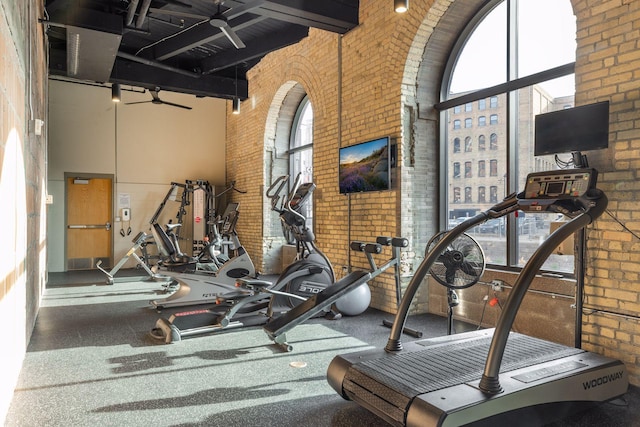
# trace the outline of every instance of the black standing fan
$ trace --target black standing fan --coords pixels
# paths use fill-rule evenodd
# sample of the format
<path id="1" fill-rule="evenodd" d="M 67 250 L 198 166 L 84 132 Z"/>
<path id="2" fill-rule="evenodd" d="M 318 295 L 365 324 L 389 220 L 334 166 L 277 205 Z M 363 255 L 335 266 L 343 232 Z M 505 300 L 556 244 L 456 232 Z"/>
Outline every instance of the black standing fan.
<path id="1" fill-rule="evenodd" d="M 459 302 L 455 289 L 462 289 L 467 288 L 477 283 L 484 271 L 485 267 L 484 253 L 476 240 L 464 232 L 452 241 L 439 255 L 430 269 L 430 273 L 437 282 L 447 287 L 448 313 L 448 334 L 452 334 L 453 318 L 453 309 Z M 444 231 L 437 234 L 427 243 L 427 253 L 429 253 L 448 232 Z"/>

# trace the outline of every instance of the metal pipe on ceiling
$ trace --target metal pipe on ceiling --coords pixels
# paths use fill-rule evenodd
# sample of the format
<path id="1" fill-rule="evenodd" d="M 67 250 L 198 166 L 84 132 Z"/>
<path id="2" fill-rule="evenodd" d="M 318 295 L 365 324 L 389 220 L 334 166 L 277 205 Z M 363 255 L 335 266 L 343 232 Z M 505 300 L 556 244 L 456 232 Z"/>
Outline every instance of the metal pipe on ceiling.
<path id="1" fill-rule="evenodd" d="M 150 7 L 151 1 L 152 0 L 143 0 L 143 2 L 140 9 L 140 12 L 136 21 L 136 27 L 140 28 L 143 25 Z"/>
<path id="2" fill-rule="evenodd" d="M 151 66 L 169 71 L 187 76 L 196 78 L 200 78 L 203 74 L 188 71 L 177 68 L 155 61 L 144 58 L 139 57 L 134 55 L 118 51 L 117 56 L 125 59 L 141 63 L 146 65 Z"/>
<path id="3" fill-rule="evenodd" d="M 135 15 L 139 1 L 140 0 L 131 0 L 131 2 L 127 11 L 126 23 L 125 26 L 128 27 L 132 25 Z"/>

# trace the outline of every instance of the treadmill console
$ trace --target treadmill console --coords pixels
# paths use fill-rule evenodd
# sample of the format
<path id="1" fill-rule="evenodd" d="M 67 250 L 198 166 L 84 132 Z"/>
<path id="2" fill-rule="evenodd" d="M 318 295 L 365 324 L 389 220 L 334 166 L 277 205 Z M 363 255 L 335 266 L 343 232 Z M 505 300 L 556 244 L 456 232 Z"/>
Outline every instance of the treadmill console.
<path id="1" fill-rule="evenodd" d="M 584 196 L 588 190 L 595 188 L 597 173 L 595 169 L 573 169 L 569 170 L 561 170 L 532 173 L 528 175 L 524 192 L 519 195 L 519 199 L 539 200 L 550 199 L 557 200 L 578 198 Z"/>
<path id="2" fill-rule="evenodd" d="M 595 189 L 597 177 L 597 170 L 590 168 L 559 170 L 532 173 L 528 175 L 524 191 L 517 196 L 517 202 L 520 209 L 524 211 L 539 212 L 549 210 L 571 216 L 572 212 L 576 212 L 581 209 L 582 204 L 576 202 L 586 196 L 589 190 Z"/>

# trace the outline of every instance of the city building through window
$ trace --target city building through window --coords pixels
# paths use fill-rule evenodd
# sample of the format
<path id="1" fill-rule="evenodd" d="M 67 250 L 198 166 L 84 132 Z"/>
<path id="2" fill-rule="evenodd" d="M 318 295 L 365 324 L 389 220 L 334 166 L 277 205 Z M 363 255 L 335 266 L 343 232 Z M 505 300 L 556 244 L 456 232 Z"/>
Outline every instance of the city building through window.
<path id="1" fill-rule="evenodd" d="M 437 108 L 442 112 L 442 145 L 454 144 L 452 151 L 443 147 L 441 178 L 446 182 L 456 179 L 456 187 L 447 186 L 446 204 L 440 212 L 450 222 L 486 210 L 509 194 L 522 190 L 527 174 L 554 163 L 533 156 L 534 118 L 538 114 L 573 106 L 575 90 L 573 69 L 575 65 L 576 40 L 576 23 L 570 0 L 493 0 L 486 3 L 477 16 L 462 33 L 449 58 L 451 73 L 443 79 L 443 93 L 447 94 Z M 557 219 L 555 215 L 518 212 L 502 219 L 499 227 L 469 230 L 483 248 L 489 266 L 522 267 L 549 233 L 551 223 Z M 551 255 L 542 269 L 572 274 L 574 269 L 573 255 Z M 466 142 L 477 141 L 477 149 L 473 150 Z M 477 165 L 477 174 L 473 176 L 471 164 Z M 465 141 L 464 151 L 459 149 L 460 141 Z M 460 164 L 464 164 L 464 176 L 461 177 Z M 464 188 L 464 200 L 460 196 L 460 188 Z M 489 139 L 488 151 L 485 134 Z"/>

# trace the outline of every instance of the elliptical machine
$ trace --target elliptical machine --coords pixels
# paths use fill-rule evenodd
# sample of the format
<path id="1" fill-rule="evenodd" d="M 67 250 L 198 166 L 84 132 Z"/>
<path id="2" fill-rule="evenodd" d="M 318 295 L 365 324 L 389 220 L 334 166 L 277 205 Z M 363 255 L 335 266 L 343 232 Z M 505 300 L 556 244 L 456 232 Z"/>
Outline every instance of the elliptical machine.
<path id="1" fill-rule="evenodd" d="M 296 260 L 284 270 L 275 282 L 248 277 L 238 279 L 235 291 L 219 294 L 216 299 L 216 306 L 172 314 L 168 319 L 159 318 L 151 334 L 154 338 L 161 339 L 168 343 L 179 341 L 184 337 L 250 326 L 260 326 L 321 292 L 334 283 L 334 271 L 329 259 L 316 247 L 314 234 L 306 225 L 306 218 L 301 212 L 302 207 L 307 203 L 316 187 L 313 183 L 301 183 L 301 175 L 296 176 L 291 192 L 286 192 L 289 175 L 279 177 L 265 193 L 271 198 L 273 211 L 278 212 L 283 225 L 288 228 L 296 239 L 297 251 Z M 327 307 L 321 313 L 332 319 L 339 319 L 341 315 Z"/>
<path id="2" fill-rule="evenodd" d="M 307 219 L 301 212 L 317 186 L 313 183 L 301 183 L 301 174 L 298 174 L 289 193 L 285 192 L 289 179 L 289 175 L 280 176 L 270 187 L 265 194 L 271 199 L 272 210 L 279 214 L 285 236 L 290 235 L 295 239 L 296 249 L 296 256 L 294 260 L 281 274 L 274 284 L 267 281 L 246 277 L 236 281 L 240 286 L 253 291 L 269 292 L 274 295 L 278 295 L 281 289 L 286 293 L 276 298 L 271 298 L 270 311 L 276 311 L 276 304 L 284 302 L 287 307 L 292 308 L 307 297 L 320 292 L 335 281 L 335 274 L 331 263 L 327 256 L 316 246 L 314 233 L 307 225 Z M 304 295 L 302 299 L 295 296 Z"/>

